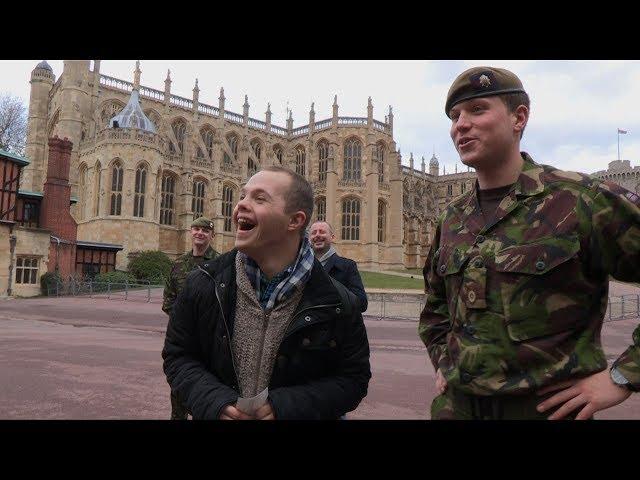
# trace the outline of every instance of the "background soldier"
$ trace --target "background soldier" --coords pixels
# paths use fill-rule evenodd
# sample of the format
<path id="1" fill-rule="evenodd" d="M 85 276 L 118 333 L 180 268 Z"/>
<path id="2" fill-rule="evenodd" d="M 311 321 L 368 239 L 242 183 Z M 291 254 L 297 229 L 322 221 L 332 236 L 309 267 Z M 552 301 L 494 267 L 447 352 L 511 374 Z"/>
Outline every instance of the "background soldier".
<path id="1" fill-rule="evenodd" d="M 215 258 L 219 254 L 209 245 L 214 235 L 214 225 L 212 221 L 203 217 L 199 217 L 191 223 L 192 249 L 178 258 L 173 265 L 169 277 L 166 281 L 165 288 L 163 294 L 163 302 L 162 309 L 169 315 L 171 315 L 173 305 L 178 295 L 183 288 L 187 274 L 197 266 L 208 260 Z M 171 419 L 187 419 L 188 412 L 178 400 L 173 391 L 171 393 L 171 402 L 172 408 Z"/>
<path id="2" fill-rule="evenodd" d="M 452 121 L 450 134 L 463 163 L 477 170 L 477 187 L 450 204 L 439 220 L 434 240 L 423 270 L 427 291 L 426 304 L 420 318 L 419 332 L 436 370 L 436 386 L 441 394 L 432 402 L 432 418 L 478 419 L 528 419 L 591 418 L 595 412 L 616 405 L 640 388 L 640 326 L 633 333 L 633 344 L 614 362 L 610 372 L 599 340 L 608 298 L 609 275 L 625 282 L 640 282 L 640 198 L 622 187 L 584 175 L 537 164 L 526 152 L 520 152 L 520 140 L 529 117 L 529 99 L 518 77 L 506 70 L 481 66 L 465 71 L 452 83 L 444 110 Z"/>

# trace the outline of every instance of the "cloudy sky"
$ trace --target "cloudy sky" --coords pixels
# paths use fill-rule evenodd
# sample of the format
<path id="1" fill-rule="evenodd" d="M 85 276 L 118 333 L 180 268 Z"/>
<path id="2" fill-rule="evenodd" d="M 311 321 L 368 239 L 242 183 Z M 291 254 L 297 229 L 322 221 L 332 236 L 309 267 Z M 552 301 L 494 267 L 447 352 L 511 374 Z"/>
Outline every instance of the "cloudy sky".
<path id="1" fill-rule="evenodd" d="M 293 110 L 294 127 L 307 123 L 311 102 L 315 102 L 316 121 L 331 117 L 333 95 L 338 94 L 339 116 L 366 116 L 367 97 L 372 96 L 375 118 L 382 121 L 392 104 L 394 116 L 394 138 L 401 149 L 404 164 L 408 164 L 411 151 L 419 168 L 422 155 L 428 163 L 434 151 L 448 173 L 464 169 L 449 137 L 449 120 L 443 112 L 447 90 L 457 74 L 472 66 L 489 65 L 511 69 L 520 77 L 532 100 L 531 116 L 521 146 L 539 162 L 590 173 L 607 168 L 607 164 L 618 157 L 617 128 L 627 130 L 628 134 L 620 136 L 621 158 L 630 160 L 633 167 L 640 164 L 640 61 L 506 61 L 502 60 L 446 61 L 227 61 L 141 60 L 142 85 L 163 91 L 167 70 L 171 69 L 172 93 L 191 99 L 195 78 L 199 80 L 200 102 L 217 106 L 220 86 L 224 87 L 227 109 L 241 114 L 245 93 L 249 99 L 251 117 L 263 119 L 269 101 L 273 112 L 272 123 L 285 127 L 287 106 Z M 40 60 L 1 61 L 0 91 L 19 96 L 28 104 L 30 72 Z M 133 82 L 134 61 L 102 60 L 101 73 Z M 57 78 L 62 73 L 63 61 L 48 60 Z"/>

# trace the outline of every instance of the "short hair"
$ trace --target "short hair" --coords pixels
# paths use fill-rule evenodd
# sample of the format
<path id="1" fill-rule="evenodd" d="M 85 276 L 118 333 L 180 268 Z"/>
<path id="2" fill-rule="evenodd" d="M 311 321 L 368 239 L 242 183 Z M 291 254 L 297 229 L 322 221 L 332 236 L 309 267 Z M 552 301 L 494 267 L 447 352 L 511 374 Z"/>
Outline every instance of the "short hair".
<path id="1" fill-rule="evenodd" d="M 499 96 L 507 108 L 510 113 L 515 113 L 516 109 L 521 105 L 525 105 L 529 111 L 530 109 L 530 99 L 527 93 L 523 92 L 524 93 L 514 93 L 501 95 Z M 521 131 L 520 138 L 523 138 L 524 129 Z"/>
<path id="2" fill-rule="evenodd" d="M 312 188 L 308 181 L 301 175 L 288 168 L 277 166 L 270 166 L 261 170 L 266 171 L 288 174 L 291 179 L 291 183 L 285 197 L 285 208 L 287 213 L 302 210 L 306 215 L 306 219 L 301 231 L 301 236 L 304 236 L 306 229 L 310 222 L 314 207 L 313 194 Z"/>
<path id="3" fill-rule="evenodd" d="M 326 223 L 329 227 L 330 230 L 332 234 L 335 234 L 332 226 L 328 221 L 324 220 L 317 220 L 313 222 L 314 224 L 317 223 Z"/>

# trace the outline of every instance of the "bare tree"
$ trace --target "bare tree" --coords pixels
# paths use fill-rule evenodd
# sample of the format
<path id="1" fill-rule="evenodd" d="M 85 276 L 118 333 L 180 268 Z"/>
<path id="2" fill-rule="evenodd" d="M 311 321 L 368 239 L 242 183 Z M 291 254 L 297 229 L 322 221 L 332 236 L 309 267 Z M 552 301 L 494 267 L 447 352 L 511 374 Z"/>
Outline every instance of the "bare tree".
<path id="1" fill-rule="evenodd" d="M 26 143 L 27 125 L 27 110 L 21 99 L 8 93 L 0 94 L 0 148 L 23 156 Z"/>

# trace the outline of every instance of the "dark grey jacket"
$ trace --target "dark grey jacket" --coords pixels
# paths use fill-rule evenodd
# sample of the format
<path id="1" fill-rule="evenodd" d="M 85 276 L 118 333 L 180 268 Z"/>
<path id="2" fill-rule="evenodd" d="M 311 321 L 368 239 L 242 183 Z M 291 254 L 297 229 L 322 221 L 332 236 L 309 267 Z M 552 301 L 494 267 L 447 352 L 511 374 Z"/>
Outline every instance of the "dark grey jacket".
<path id="1" fill-rule="evenodd" d="M 363 314 L 367 310 L 368 306 L 368 301 L 360 275 L 356 264 L 353 260 L 334 254 L 327 261 L 324 266 L 325 270 L 331 276 L 340 282 L 358 298 L 360 310 Z"/>
<path id="2" fill-rule="evenodd" d="M 331 280 L 319 262 L 315 260 L 310 279 L 305 286 L 302 297 L 279 348 L 269 387 L 269 397 L 276 419 L 336 419 L 355 408 L 366 395 L 370 376 L 369 345 L 361 313 L 348 304 L 356 299 L 349 291 Z M 236 249 L 207 262 L 188 275 L 184 289 L 177 298 L 168 326 L 162 356 L 164 360 L 163 368 L 171 388 L 196 419 L 218 419 L 224 407 L 236 403 L 238 396 L 238 384 L 231 349 L 234 326 L 236 290 L 235 255 Z"/>

